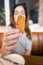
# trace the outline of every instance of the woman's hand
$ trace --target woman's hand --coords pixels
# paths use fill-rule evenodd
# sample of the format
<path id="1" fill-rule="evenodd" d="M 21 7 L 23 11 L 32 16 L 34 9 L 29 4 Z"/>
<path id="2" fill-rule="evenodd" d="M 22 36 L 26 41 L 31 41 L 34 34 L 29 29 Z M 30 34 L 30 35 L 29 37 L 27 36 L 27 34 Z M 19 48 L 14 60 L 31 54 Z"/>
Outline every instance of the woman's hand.
<path id="1" fill-rule="evenodd" d="M 17 45 L 17 43 L 19 39 L 19 37 L 23 34 L 19 33 L 19 30 L 15 29 L 13 30 L 15 31 L 8 32 L 5 34 L 3 44 L 2 48 L 3 52 L 5 55 L 9 53 L 11 53 L 11 51 L 13 51 Z M 5 49 L 5 53 L 4 51 Z"/>

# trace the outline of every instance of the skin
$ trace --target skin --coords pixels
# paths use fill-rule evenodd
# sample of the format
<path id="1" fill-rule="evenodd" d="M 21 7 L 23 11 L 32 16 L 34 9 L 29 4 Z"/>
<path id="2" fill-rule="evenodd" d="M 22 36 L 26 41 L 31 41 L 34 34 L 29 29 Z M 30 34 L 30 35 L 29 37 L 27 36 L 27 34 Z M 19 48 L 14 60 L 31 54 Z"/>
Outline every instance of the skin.
<path id="1" fill-rule="evenodd" d="M 18 43 L 19 37 L 23 34 L 19 33 L 19 30 L 18 29 L 14 29 L 14 31 L 9 32 L 11 33 L 6 33 L 6 36 L 5 34 L 4 39 L 5 39 L 0 50 L 0 54 L 2 54 L 2 56 L 6 55 L 10 53 L 11 53 L 11 52 L 17 45 L 17 41 Z M 7 38 L 7 42 L 6 40 Z M 12 41 L 12 39 L 13 39 L 13 40 Z"/>

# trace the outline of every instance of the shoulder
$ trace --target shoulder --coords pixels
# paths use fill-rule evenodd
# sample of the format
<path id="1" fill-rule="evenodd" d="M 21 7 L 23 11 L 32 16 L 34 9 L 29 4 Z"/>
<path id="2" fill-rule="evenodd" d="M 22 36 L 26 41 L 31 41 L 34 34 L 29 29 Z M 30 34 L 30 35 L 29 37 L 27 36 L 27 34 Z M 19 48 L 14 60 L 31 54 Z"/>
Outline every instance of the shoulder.
<path id="1" fill-rule="evenodd" d="M 25 47 L 25 50 L 29 50 L 29 52 L 32 48 L 32 41 L 25 36 L 23 34 L 19 40 L 19 45 L 21 45 Z"/>
<path id="2" fill-rule="evenodd" d="M 27 44 L 25 43 L 31 43 L 31 40 L 26 37 L 28 36 L 23 35 L 19 38 L 19 42 Z"/>

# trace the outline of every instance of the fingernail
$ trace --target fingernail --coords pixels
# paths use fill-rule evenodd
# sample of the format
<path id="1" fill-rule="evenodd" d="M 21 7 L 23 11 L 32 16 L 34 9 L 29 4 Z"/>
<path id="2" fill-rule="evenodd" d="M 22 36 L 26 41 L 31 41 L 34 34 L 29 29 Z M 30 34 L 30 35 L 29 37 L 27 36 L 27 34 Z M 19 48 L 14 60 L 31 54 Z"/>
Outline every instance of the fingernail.
<path id="1" fill-rule="evenodd" d="M 19 34 L 22 35 L 22 33 Z"/>
<path id="2" fill-rule="evenodd" d="M 19 37 L 22 36 L 22 33 L 19 33 Z"/>
<path id="3" fill-rule="evenodd" d="M 15 29 L 15 31 L 19 32 L 19 29 Z"/>

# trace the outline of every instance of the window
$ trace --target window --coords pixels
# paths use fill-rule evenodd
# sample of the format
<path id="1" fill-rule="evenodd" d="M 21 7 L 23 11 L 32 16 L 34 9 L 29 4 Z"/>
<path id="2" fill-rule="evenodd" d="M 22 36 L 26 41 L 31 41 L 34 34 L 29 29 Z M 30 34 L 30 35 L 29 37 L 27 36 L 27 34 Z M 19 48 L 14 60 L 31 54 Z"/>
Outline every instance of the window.
<path id="1" fill-rule="evenodd" d="M 15 0 L 0 0 L 0 25 L 9 25 L 10 23 L 10 19 L 9 21 L 10 17 L 9 19 L 10 15 L 10 11 L 14 5 L 15 4 Z"/>
<path id="2" fill-rule="evenodd" d="M 4 0 L 0 0 L 0 25 L 5 25 L 5 13 L 4 4 Z"/>

